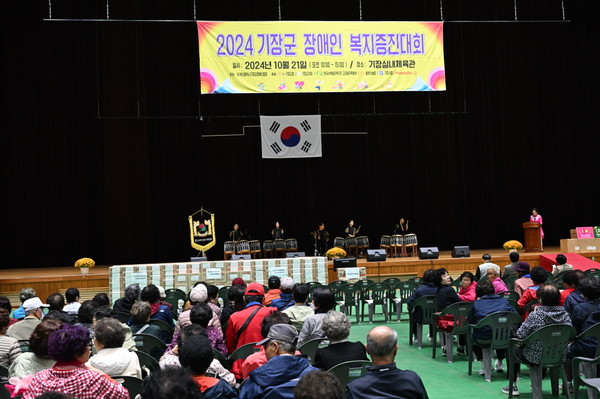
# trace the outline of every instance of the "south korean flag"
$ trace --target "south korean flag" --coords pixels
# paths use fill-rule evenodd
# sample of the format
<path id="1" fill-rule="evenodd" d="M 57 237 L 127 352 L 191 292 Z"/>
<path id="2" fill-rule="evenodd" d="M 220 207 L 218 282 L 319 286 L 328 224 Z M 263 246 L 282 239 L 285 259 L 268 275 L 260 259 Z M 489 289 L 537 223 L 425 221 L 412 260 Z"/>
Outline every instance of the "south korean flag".
<path id="1" fill-rule="evenodd" d="M 320 115 L 305 115 L 303 116 L 260 116 L 262 152 L 262 158 L 291 158 L 322 157 L 321 142 L 321 119 Z"/>

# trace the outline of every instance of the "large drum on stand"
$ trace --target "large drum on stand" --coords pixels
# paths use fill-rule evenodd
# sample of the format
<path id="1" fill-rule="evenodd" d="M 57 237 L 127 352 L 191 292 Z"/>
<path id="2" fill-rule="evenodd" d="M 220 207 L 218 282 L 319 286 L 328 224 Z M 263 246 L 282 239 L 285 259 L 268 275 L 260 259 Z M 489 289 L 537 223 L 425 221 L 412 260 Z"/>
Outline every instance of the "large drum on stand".
<path id="1" fill-rule="evenodd" d="M 264 257 L 273 257 L 273 252 L 274 244 L 272 240 L 265 240 L 263 243 L 263 249 Z"/>
<path id="2" fill-rule="evenodd" d="M 235 254 L 235 242 L 231 241 L 227 241 L 225 242 L 224 243 L 224 259 L 226 260 L 230 259 L 233 254 Z"/>
<path id="3" fill-rule="evenodd" d="M 394 235 L 392 236 L 391 237 L 391 249 L 394 253 L 395 258 L 396 257 L 401 256 L 405 256 L 404 239 L 402 235 Z"/>
<path id="4" fill-rule="evenodd" d="M 418 242 L 416 234 L 408 234 L 403 236 L 405 249 L 407 254 L 409 249 L 411 250 L 411 256 L 416 256 L 416 255 L 418 251 Z"/>
<path id="5" fill-rule="evenodd" d="M 285 240 L 285 244 L 286 252 L 297 252 L 298 250 L 298 244 L 297 239 L 293 238 L 290 238 Z"/>

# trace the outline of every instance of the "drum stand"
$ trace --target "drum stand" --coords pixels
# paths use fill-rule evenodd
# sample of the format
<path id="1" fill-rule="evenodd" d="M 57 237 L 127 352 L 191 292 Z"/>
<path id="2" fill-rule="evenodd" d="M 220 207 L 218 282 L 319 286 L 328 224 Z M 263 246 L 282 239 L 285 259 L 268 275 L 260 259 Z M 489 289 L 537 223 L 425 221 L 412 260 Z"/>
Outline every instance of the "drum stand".
<path id="1" fill-rule="evenodd" d="M 314 237 L 314 255 L 315 257 L 320 255 L 317 249 L 317 235 L 315 232 Z"/>

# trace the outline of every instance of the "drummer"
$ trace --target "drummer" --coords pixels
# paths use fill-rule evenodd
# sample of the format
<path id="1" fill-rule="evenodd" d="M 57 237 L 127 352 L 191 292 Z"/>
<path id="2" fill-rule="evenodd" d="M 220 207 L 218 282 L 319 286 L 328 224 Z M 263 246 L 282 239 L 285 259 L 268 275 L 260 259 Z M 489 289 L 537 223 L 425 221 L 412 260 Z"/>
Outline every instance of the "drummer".
<path id="1" fill-rule="evenodd" d="M 354 226 L 354 221 L 352 220 L 350 220 L 347 227 L 346 226 L 345 232 L 348 238 L 349 237 L 355 237 L 357 232 L 357 230 Z"/>
<path id="2" fill-rule="evenodd" d="M 284 239 L 284 231 L 280 226 L 280 224 L 277 220 L 275 223 L 275 227 L 273 228 L 271 233 L 272 237 L 273 240 L 280 239 Z"/>
<path id="3" fill-rule="evenodd" d="M 239 230 L 239 226 L 236 222 L 233 227 L 233 230 L 229 232 L 229 240 L 232 241 L 238 241 L 243 239 L 243 235 L 241 231 Z"/>
<path id="4" fill-rule="evenodd" d="M 320 255 L 320 256 L 324 256 L 327 251 L 327 243 L 329 240 L 329 233 L 325 230 L 325 226 L 324 223 L 321 223 L 315 233 L 316 235 L 317 246 L 317 250 Z"/>
<path id="5" fill-rule="evenodd" d="M 409 233 L 409 220 L 404 218 L 405 217 L 400 217 L 399 221 L 395 226 L 393 235 L 404 235 Z"/>

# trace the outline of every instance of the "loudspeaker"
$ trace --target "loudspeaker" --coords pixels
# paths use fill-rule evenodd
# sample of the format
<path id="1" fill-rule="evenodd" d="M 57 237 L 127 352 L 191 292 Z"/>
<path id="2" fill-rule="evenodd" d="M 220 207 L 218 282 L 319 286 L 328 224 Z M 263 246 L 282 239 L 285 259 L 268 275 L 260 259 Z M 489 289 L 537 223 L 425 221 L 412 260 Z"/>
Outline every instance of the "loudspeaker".
<path id="1" fill-rule="evenodd" d="M 337 271 L 338 268 L 355 267 L 357 266 L 357 259 L 356 257 L 353 257 L 349 258 L 334 258 L 334 264 L 333 262 L 334 267 L 334 271 Z"/>
<path id="2" fill-rule="evenodd" d="M 207 261 L 207 257 L 191 257 L 191 261 L 194 262 L 200 262 Z"/>
<path id="3" fill-rule="evenodd" d="M 287 253 L 286 254 L 286 258 L 304 257 L 306 256 L 305 253 L 306 252 L 289 252 Z"/>
<path id="4" fill-rule="evenodd" d="M 370 262 L 379 262 L 386 261 L 387 255 L 386 251 L 383 249 L 374 249 L 370 250 L 371 249 L 367 250 L 367 261 Z"/>
<path id="5" fill-rule="evenodd" d="M 420 247 L 419 250 L 419 258 L 422 259 L 438 259 L 439 257 L 439 251 L 437 247 Z"/>
<path id="6" fill-rule="evenodd" d="M 232 260 L 251 260 L 251 255 L 249 254 L 241 254 L 237 255 L 232 255 Z"/>
<path id="7" fill-rule="evenodd" d="M 452 258 L 465 258 L 470 257 L 470 250 L 469 246 L 454 246 L 454 247 L 451 254 Z"/>

